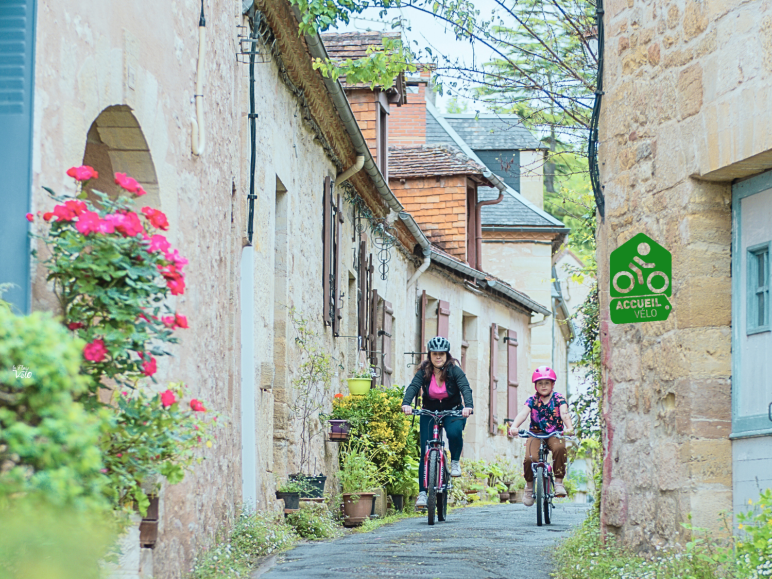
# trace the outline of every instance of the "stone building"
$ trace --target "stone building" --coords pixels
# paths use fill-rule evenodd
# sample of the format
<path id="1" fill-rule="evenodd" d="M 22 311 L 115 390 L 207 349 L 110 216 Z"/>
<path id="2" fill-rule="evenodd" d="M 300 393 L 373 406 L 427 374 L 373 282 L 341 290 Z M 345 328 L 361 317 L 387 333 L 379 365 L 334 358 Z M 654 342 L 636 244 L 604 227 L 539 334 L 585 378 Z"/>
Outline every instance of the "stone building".
<path id="1" fill-rule="evenodd" d="M 317 436 L 307 464 L 300 464 L 293 384 L 301 354 L 295 344 L 294 316 L 306 318 L 338 369 L 324 397 L 346 391 L 345 378 L 355 369 L 372 364 L 385 385 L 408 384 L 426 340 L 437 332 L 449 337 L 473 382 L 478 410 L 467 427 L 468 457 L 516 456 L 520 449 L 498 430 L 531 365 L 531 314 L 549 315 L 551 310 L 518 289 L 430 243 L 424 230 L 392 191 L 387 180 L 388 116 L 378 130 L 362 121 L 355 98 L 334 81 L 313 70 L 312 59 L 326 56 L 320 36 L 299 36 L 297 14 L 287 1 L 210 2 L 202 23 L 200 5 L 141 2 L 105 7 L 90 0 L 67 4 L 18 0 L 10 12 L 0 11 L 0 23 L 24 41 L 9 45 L 21 67 L 0 70 L 18 75 L 9 86 L 22 86 L 21 92 L 1 92 L 0 116 L 20 149 L 1 159 L 14 190 L 3 189 L 3 246 L 9 258 L 0 263 L 0 282 L 11 281 L 19 286 L 7 296 L 19 310 L 58 310 L 41 267 L 28 259 L 23 213 L 49 210 L 52 202 L 40 187 L 74 194 L 73 182 L 63 174 L 68 167 L 91 163 L 101 175 L 93 187 L 118 195 L 110 176 L 123 171 L 136 178 L 148 192 L 142 203 L 160 208 L 169 218 L 168 240 L 188 259 L 186 294 L 171 299 L 170 306 L 189 316 L 190 328 L 158 368 L 157 382 L 184 381 L 192 393 L 224 416 L 213 449 L 202 449 L 205 459 L 181 484 L 161 489 L 157 542 L 140 550 L 137 539 L 123 561 L 123 577 L 183 577 L 197 554 L 211 545 L 219 528 L 227 528 L 242 505 L 271 510 L 279 506 L 273 495 L 276 483 L 295 471 L 323 473 L 334 479 L 338 448 Z M 400 83 L 376 95 L 385 114 L 407 107 Z M 194 117 L 204 139 L 191 139 Z M 487 179 L 478 166 L 473 174 L 482 184 Z"/>
<path id="2" fill-rule="evenodd" d="M 769 128 L 772 106 L 772 7 L 768 2 L 672 0 L 610 0 L 605 3 L 604 94 L 600 122 L 600 173 L 605 195 L 605 214 L 598 231 L 599 286 L 601 291 L 605 437 L 603 527 L 641 551 L 678 541 L 686 532 L 680 525 L 691 514 L 694 526 L 718 529 L 721 511 L 742 511 L 761 489 L 772 485 L 772 423 L 767 415 L 772 401 L 772 346 L 769 317 L 769 246 L 772 235 L 772 134 Z M 663 322 L 615 325 L 609 319 L 609 253 L 642 231 L 672 253 L 672 314 Z"/>

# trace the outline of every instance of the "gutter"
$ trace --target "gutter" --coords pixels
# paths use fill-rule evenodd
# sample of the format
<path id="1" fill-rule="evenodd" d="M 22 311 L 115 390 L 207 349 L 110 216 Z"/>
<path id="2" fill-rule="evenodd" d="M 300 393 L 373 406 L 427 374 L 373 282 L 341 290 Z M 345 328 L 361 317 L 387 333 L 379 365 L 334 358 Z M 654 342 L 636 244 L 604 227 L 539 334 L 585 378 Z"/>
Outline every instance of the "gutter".
<path id="1" fill-rule="evenodd" d="M 497 291 L 505 295 L 511 299 L 523 305 L 532 311 L 542 314 L 546 320 L 547 316 L 551 315 L 551 312 L 545 307 L 515 291 L 501 283 L 495 280 L 487 280 L 485 282 L 490 289 Z"/>
<path id="2" fill-rule="evenodd" d="M 431 247 L 430 243 L 414 219 L 412 215 L 405 211 L 399 212 L 399 217 L 413 236 L 415 237 L 422 249 L 424 257 L 423 262 L 409 280 L 405 289 L 409 292 L 410 288 L 427 269 L 431 263 Z"/>
<path id="3" fill-rule="evenodd" d="M 514 226 L 484 226 L 481 230 L 494 232 L 498 231 L 503 232 L 538 232 L 561 233 L 570 233 L 570 228 L 530 226 L 512 227 Z"/>
<path id="4" fill-rule="evenodd" d="M 338 113 L 355 148 L 357 155 L 364 157 L 364 170 L 373 181 L 378 192 L 389 208 L 396 212 L 401 212 L 405 209 L 390 189 L 381 172 L 375 162 L 362 134 L 340 82 L 323 76 L 323 80 Z M 312 57 L 325 60 L 329 58 L 321 39 L 318 34 L 304 36 Z M 293 6 L 292 10 L 298 22 L 302 22 L 302 17 L 297 6 Z"/>

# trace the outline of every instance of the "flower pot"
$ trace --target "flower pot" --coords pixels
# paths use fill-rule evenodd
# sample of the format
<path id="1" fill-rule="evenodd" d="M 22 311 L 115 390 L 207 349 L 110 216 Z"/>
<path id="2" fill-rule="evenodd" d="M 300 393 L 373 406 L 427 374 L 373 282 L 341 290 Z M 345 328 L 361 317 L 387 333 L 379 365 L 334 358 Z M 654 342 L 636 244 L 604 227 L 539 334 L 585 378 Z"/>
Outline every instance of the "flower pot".
<path id="1" fill-rule="evenodd" d="M 276 499 L 283 499 L 285 504 L 285 509 L 291 510 L 295 510 L 299 509 L 299 505 L 300 493 L 296 492 L 282 492 L 276 491 Z"/>
<path id="2" fill-rule="evenodd" d="M 344 526 L 349 527 L 360 526 L 364 521 L 368 519 L 372 510 L 375 493 L 343 493 Z"/>
<path id="3" fill-rule="evenodd" d="M 330 426 L 330 431 L 328 434 L 328 440 L 338 442 L 348 440 L 349 436 L 350 425 L 347 420 L 338 419 L 329 420 Z"/>
<path id="4" fill-rule="evenodd" d="M 321 498 L 323 495 L 326 479 L 328 477 L 321 475 L 315 476 L 311 476 L 300 474 L 289 475 L 291 481 L 305 480 L 310 484 L 311 488 L 307 491 L 300 492 L 300 498 Z"/>
<path id="5" fill-rule="evenodd" d="M 393 507 L 397 512 L 402 512 L 404 507 L 404 495 L 400 494 L 392 494 L 390 496 L 392 501 Z"/>
<path id="6" fill-rule="evenodd" d="M 503 493 L 499 493 L 499 498 L 501 503 L 504 503 L 508 501 L 510 496 L 510 493 L 506 492 L 501 492 Z"/>
<path id="7" fill-rule="evenodd" d="M 468 495 L 475 494 L 476 494 L 480 491 L 471 489 L 467 489 L 463 491 L 465 492 L 464 493 Z"/>
<path id="8" fill-rule="evenodd" d="M 370 389 L 371 385 L 371 378 L 350 378 L 347 380 L 349 389 L 351 395 L 366 395 Z"/>
<path id="9" fill-rule="evenodd" d="M 515 493 L 510 493 L 510 502 L 513 503 L 523 503 L 524 489 L 519 489 L 514 492 Z"/>

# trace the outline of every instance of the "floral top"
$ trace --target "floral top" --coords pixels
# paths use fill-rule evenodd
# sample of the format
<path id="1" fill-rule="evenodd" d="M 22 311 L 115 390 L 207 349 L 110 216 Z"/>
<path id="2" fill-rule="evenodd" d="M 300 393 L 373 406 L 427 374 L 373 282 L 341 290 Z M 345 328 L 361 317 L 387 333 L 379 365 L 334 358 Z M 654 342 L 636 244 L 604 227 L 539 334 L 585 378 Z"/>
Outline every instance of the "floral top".
<path id="1" fill-rule="evenodd" d="M 568 403 L 562 394 L 553 391 L 551 398 L 546 404 L 542 402 L 540 396 L 537 394 L 528 398 L 524 404 L 531 409 L 530 418 L 530 431 L 536 433 L 550 433 L 556 431 L 564 431 L 564 426 L 560 414 L 560 406 Z"/>

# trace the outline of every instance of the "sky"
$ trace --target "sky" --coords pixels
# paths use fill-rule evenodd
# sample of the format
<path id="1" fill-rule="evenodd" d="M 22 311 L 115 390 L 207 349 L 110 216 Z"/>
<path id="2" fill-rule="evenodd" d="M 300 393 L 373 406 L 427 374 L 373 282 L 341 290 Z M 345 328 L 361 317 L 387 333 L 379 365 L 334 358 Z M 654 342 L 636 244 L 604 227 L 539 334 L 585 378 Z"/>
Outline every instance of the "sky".
<path id="1" fill-rule="evenodd" d="M 466 64 L 477 63 L 478 65 L 490 59 L 491 51 L 478 43 L 474 45 L 467 41 L 459 41 L 443 22 L 433 16 L 419 12 L 410 8 L 389 9 L 385 20 L 380 19 L 380 9 L 368 9 L 358 17 L 352 19 L 348 25 L 343 24 L 336 30 L 340 32 L 348 32 L 372 30 L 391 31 L 392 18 L 399 15 L 406 21 L 406 28 L 403 34 L 414 52 L 420 51 L 425 54 L 424 49 L 428 46 L 433 53 L 443 55 L 453 61 L 458 60 Z M 496 5 L 493 0 L 475 0 L 475 5 L 483 17 L 489 16 Z M 459 96 L 459 102 L 467 102 L 467 113 L 483 112 L 487 110 L 481 102 Z M 449 98 L 446 85 L 446 94 L 437 96 L 438 109 L 445 112 Z"/>

